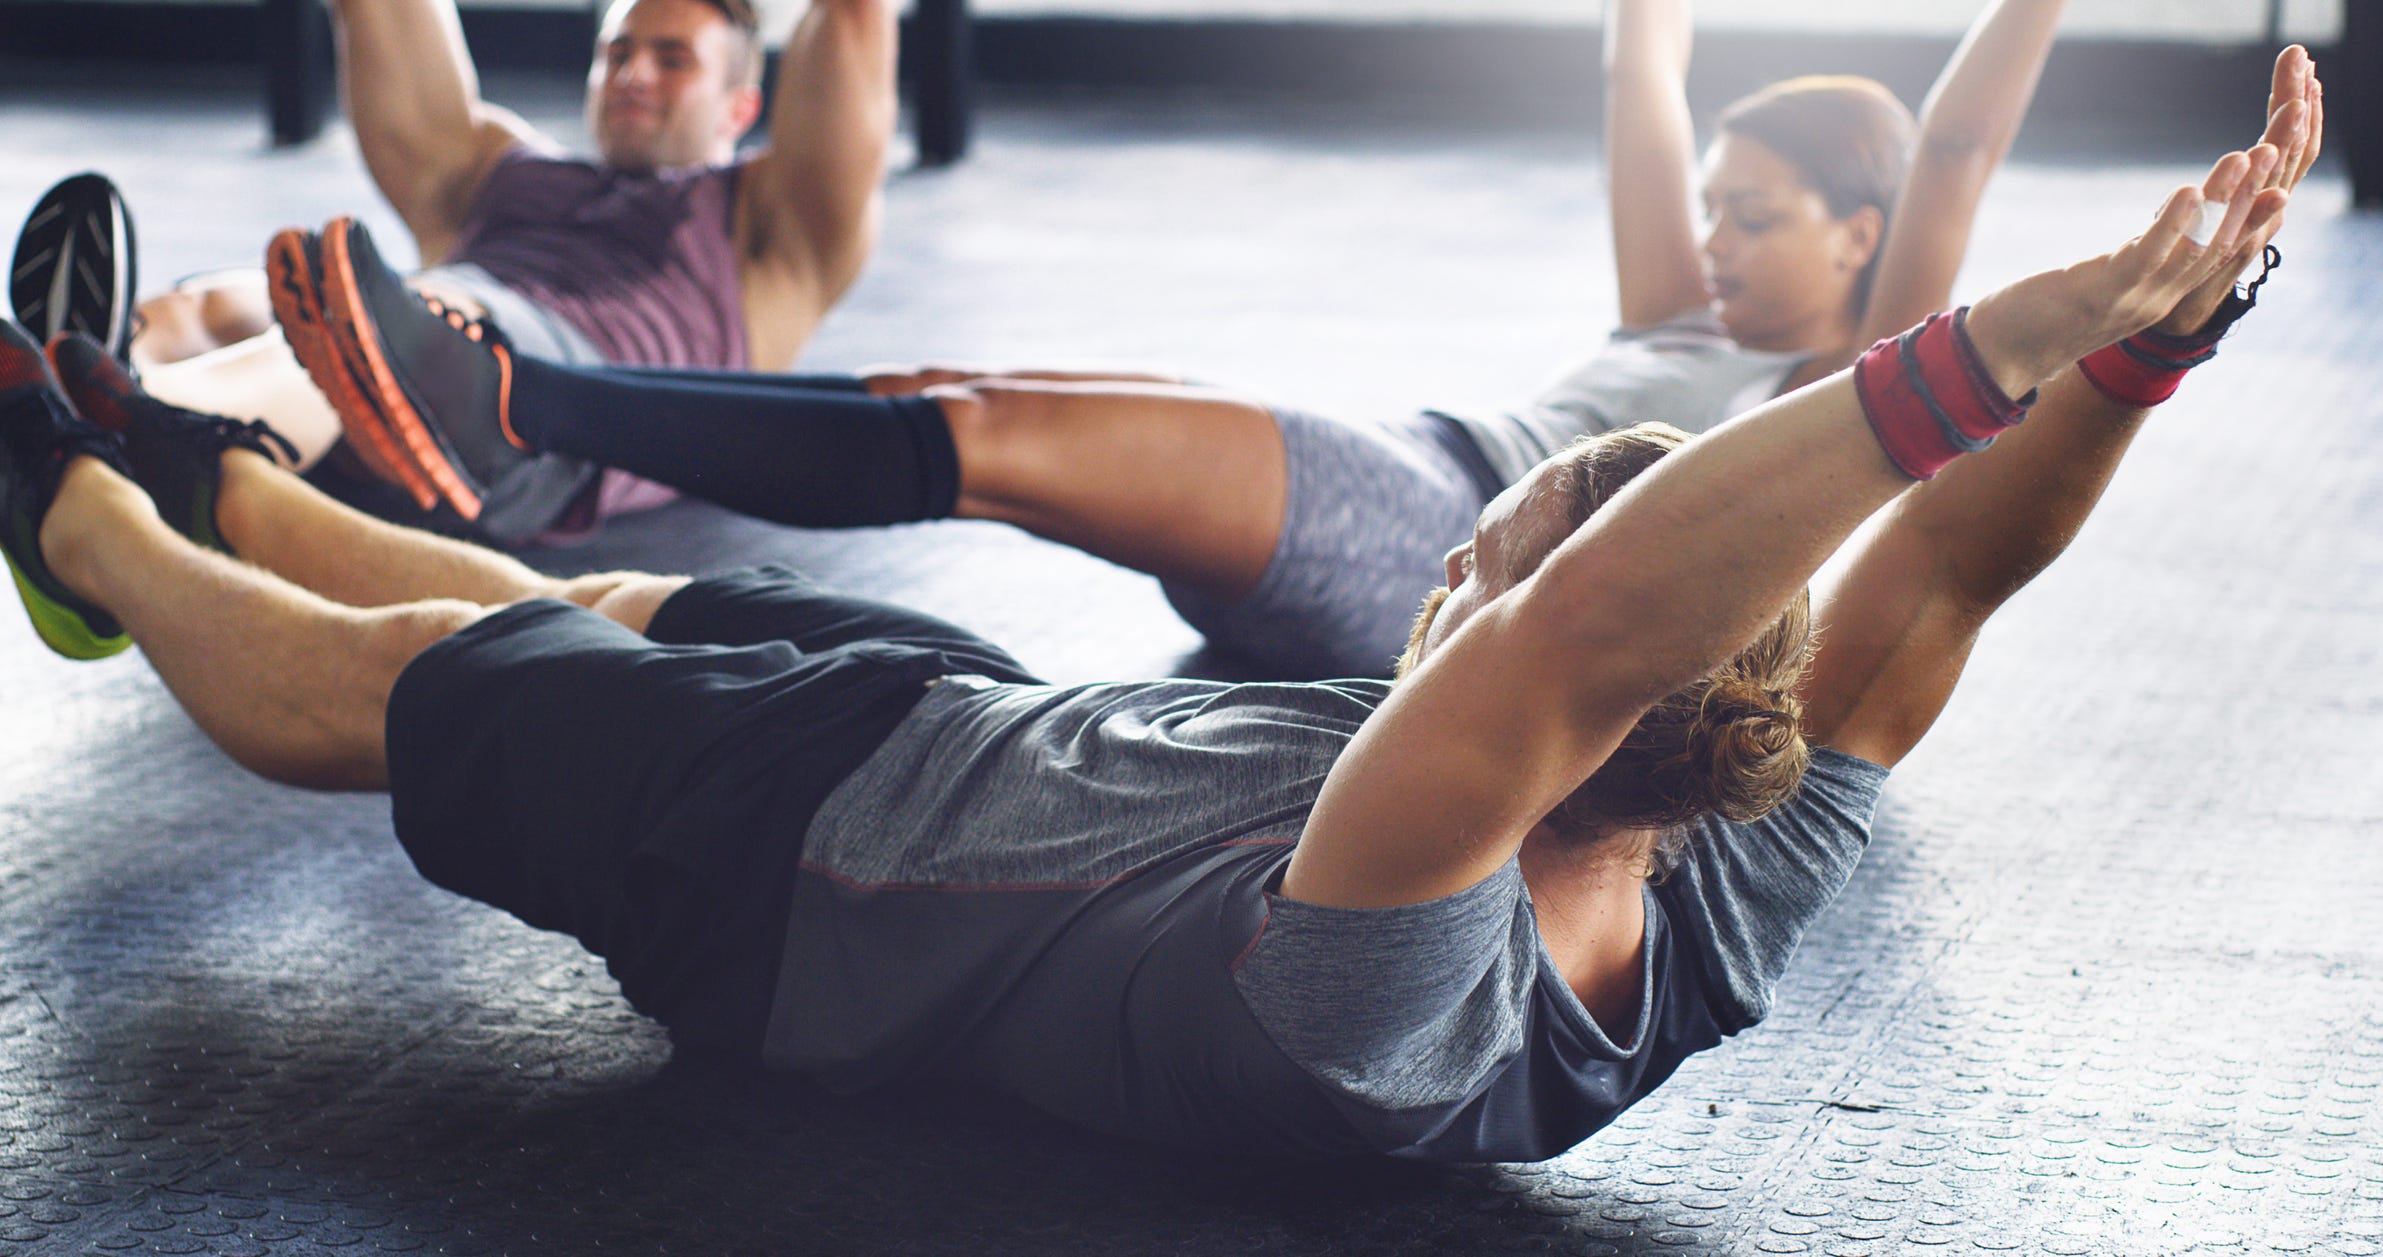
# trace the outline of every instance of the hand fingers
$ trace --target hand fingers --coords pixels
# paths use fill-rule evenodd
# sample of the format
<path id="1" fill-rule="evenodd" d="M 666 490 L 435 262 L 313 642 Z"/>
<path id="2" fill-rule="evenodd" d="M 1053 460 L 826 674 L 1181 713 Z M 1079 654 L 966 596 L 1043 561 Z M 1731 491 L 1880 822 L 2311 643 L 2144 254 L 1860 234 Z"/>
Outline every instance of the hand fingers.
<path id="1" fill-rule="evenodd" d="M 2276 146 L 2262 143 L 2248 151 L 2249 164 L 2241 181 L 2230 200 L 2230 207 L 2247 212 L 2249 206 L 2259 193 L 2275 186 L 2274 175 L 2281 165 L 2282 155 Z"/>
<path id="2" fill-rule="evenodd" d="M 2213 166 L 2203 185 L 2202 192 L 2205 199 L 2232 201 L 2244 188 L 2245 183 L 2255 183 L 2272 164 L 2276 151 L 2274 146 L 2262 143 L 2250 149 L 2229 153 Z"/>
<path id="3" fill-rule="evenodd" d="M 2187 271 L 2204 279 L 2229 265 L 2243 238 L 2244 227 L 2257 204 L 2266 175 L 2273 169 L 2279 155 L 2272 146 L 2262 144 L 2245 154 L 2232 183 L 2223 195 L 2226 205 L 2225 213 L 2205 242 L 2206 252 Z M 2229 166 L 2231 162 L 2221 162 L 2221 168 Z M 2219 173 L 2213 172 L 2213 182 Z"/>
<path id="4" fill-rule="evenodd" d="M 2294 45 L 2281 52 L 2276 61 L 2268 107 L 2269 127 L 2262 139 L 2276 143 L 2285 153 L 2272 186 L 2295 187 L 2314 164 L 2321 141 L 2322 121 L 2321 84 L 2316 75 L 2314 63 L 2303 46 Z M 2288 140 L 2285 127 L 2295 122 L 2286 116 L 2296 102 L 2300 106 L 2299 131 Z"/>
<path id="5" fill-rule="evenodd" d="M 2284 49 L 2278 56 L 2273 69 L 2268 111 L 2271 115 L 2289 101 L 2300 97 L 2303 93 L 2309 60 L 2305 47 L 2295 44 Z"/>
<path id="6" fill-rule="evenodd" d="M 2265 247 L 2280 228 L 2290 199 L 2290 194 L 2280 189 L 2266 189 L 2252 198 L 2250 210 L 2225 265 L 2219 269 L 2237 277 L 2252 263 L 2263 256 Z"/>
<path id="7" fill-rule="evenodd" d="M 2250 198 L 2252 205 L 2236 245 L 2196 288 L 2202 291 L 2213 291 L 2213 284 L 2230 290 L 2253 265 L 2262 259 L 2266 246 L 2281 225 L 2289 194 L 2279 189 L 2267 189 Z"/>
<path id="8" fill-rule="evenodd" d="M 2201 206 L 2187 232 L 2187 239 L 2198 249 L 2222 249 L 2230 247 L 2230 237 L 2221 244 L 2221 236 L 2228 224 L 2240 221 L 2234 216 L 2235 202 L 2247 200 L 2244 185 L 2256 166 L 2250 153 L 2237 152 L 2227 154 L 2212 167 L 2199 190 Z"/>
<path id="9" fill-rule="evenodd" d="M 2204 200 L 2198 189 L 2181 186 L 2171 193 L 2146 231 L 2119 251 L 2119 259 L 2153 268 L 2160 266 L 2175 255 L 2199 220 Z"/>
<path id="10" fill-rule="evenodd" d="M 2313 166 L 2321 152 L 2324 130 L 2324 95 L 2322 82 L 2312 76 L 2310 91 L 2311 116 L 2308 125 L 2308 142 L 2297 169 L 2296 179 L 2304 177 Z"/>
<path id="11" fill-rule="evenodd" d="M 2272 146 L 2262 145 L 2252 151 L 2229 153 L 2217 161 L 2199 189 L 2185 188 L 2173 193 L 2150 229 L 2128 249 L 2136 255 L 2126 260 L 2134 277 L 2131 285 L 2151 309 L 2166 309 L 2229 264 L 2241 242 L 2242 229 L 2260 200 L 2260 184 L 2279 156 Z"/>
<path id="12" fill-rule="evenodd" d="M 2276 146 L 2280 155 L 2268 177 L 2267 186 L 2292 186 L 2296 181 L 2294 175 L 2308 140 L 2306 122 L 2309 110 L 2305 102 L 2296 100 L 2286 104 L 2272 116 L 2260 143 Z"/>
<path id="13" fill-rule="evenodd" d="M 2265 246 L 2280 229 L 2291 196 L 2285 189 L 2271 188 L 2258 194 L 2243 228 L 2242 243 L 2237 246 L 2237 254 L 2245 263 L 2263 254 Z"/>

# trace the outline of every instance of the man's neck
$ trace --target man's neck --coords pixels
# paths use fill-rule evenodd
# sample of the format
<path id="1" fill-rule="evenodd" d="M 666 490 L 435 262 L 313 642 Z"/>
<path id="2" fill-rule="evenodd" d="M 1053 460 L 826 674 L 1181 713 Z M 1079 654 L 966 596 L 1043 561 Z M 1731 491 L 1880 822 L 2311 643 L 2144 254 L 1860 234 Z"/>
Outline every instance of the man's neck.
<path id="1" fill-rule="evenodd" d="M 1534 829 L 1521 848 L 1519 861 L 1544 943 L 1566 981 L 1609 1039 L 1627 1048 L 1637 1028 L 1643 991 L 1645 920 L 1643 889 L 1646 879 L 1645 853 L 1651 845 L 1652 835 L 1621 834 L 1587 848 L 1560 839 L 1544 826 Z"/>

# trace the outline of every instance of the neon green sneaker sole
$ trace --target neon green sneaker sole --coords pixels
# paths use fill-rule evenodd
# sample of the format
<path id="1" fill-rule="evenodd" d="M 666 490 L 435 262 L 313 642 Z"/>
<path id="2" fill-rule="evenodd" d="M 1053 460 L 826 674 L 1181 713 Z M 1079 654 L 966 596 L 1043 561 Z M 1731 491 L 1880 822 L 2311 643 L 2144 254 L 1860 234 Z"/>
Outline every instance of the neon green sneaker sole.
<path id="1" fill-rule="evenodd" d="M 95 660 L 121 653 L 131 645 L 130 636 L 120 631 L 112 636 L 103 636 L 94 632 L 80 614 L 54 600 L 37 588 L 11 557 L 0 551 L 0 557 L 6 557 L 11 575 L 38 636 L 56 653 L 75 660 Z"/>

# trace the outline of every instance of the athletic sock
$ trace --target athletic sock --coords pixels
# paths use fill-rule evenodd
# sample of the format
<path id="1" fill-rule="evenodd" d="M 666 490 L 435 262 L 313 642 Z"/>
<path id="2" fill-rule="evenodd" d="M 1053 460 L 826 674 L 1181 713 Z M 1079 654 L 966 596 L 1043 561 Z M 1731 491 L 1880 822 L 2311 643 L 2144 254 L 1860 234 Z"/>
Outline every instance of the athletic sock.
<path id="1" fill-rule="evenodd" d="M 853 390 L 801 390 L 761 377 L 722 373 L 662 374 L 567 366 L 516 356 L 508 416 L 515 432 L 534 449 L 568 454 L 641 476 L 758 518 L 804 527 L 868 526 L 948 517 L 957 499 L 959 466 L 949 426 L 937 404 L 921 397 L 876 398 Z"/>

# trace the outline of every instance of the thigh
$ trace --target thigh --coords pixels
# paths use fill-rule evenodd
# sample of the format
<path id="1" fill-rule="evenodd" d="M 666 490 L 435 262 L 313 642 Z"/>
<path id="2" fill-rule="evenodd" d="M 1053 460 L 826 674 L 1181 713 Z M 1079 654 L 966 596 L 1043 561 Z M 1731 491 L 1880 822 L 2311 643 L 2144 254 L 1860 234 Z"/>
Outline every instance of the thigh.
<path id="1" fill-rule="evenodd" d="M 1245 597 L 1221 600 L 1180 584 L 1169 583 L 1167 595 L 1186 620 L 1220 646 L 1251 657 L 1279 676 L 1385 676 L 1403 648 L 1423 596 L 1444 581 L 1444 556 L 1466 538 L 1488 495 L 1476 476 L 1413 424 L 1381 427 L 1351 425 L 1293 411 L 1278 413 L 1286 453 L 1287 493 L 1279 539 L 1262 577 Z"/>
<path id="2" fill-rule="evenodd" d="M 957 515 L 1003 521 L 1129 567 L 1220 596 L 1239 596 L 1256 583 L 1274 547 L 1283 511 L 1284 453 L 1273 412 L 1262 404 L 1224 392 L 1183 386 L 1094 384 L 991 380 L 927 391 L 946 415 L 961 469 Z"/>
<path id="3" fill-rule="evenodd" d="M 397 834 L 424 877 L 544 928 L 569 933 L 604 960 L 632 1005 L 666 1023 L 681 1040 L 749 1056 L 759 1053 L 804 835 L 821 802 L 892 732 L 935 677 L 999 664 L 950 638 L 939 648 L 856 638 L 808 650 L 782 637 L 716 644 L 654 642 L 571 604 L 533 601 L 495 613 L 424 652 L 399 679 L 388 710 L 390 785 Z M 689 604 L 679 610 L 682 626 L 699 620 Z"/>
<path id="4" fill-rule="evenodd" d="M 982 675 L 1009 682 L 1038 683 L 1009 653 L 970 630 L 921 611 L 878 600 L 838 594 L 779 564 L 696 580 L 673 595 L 656 612 L 645 633 L 652 641 L 667 644 L 747 645 L 782 641 L 811 654 L 863 642 L 930 653 L 945 664 L 945 675 Z"/>

